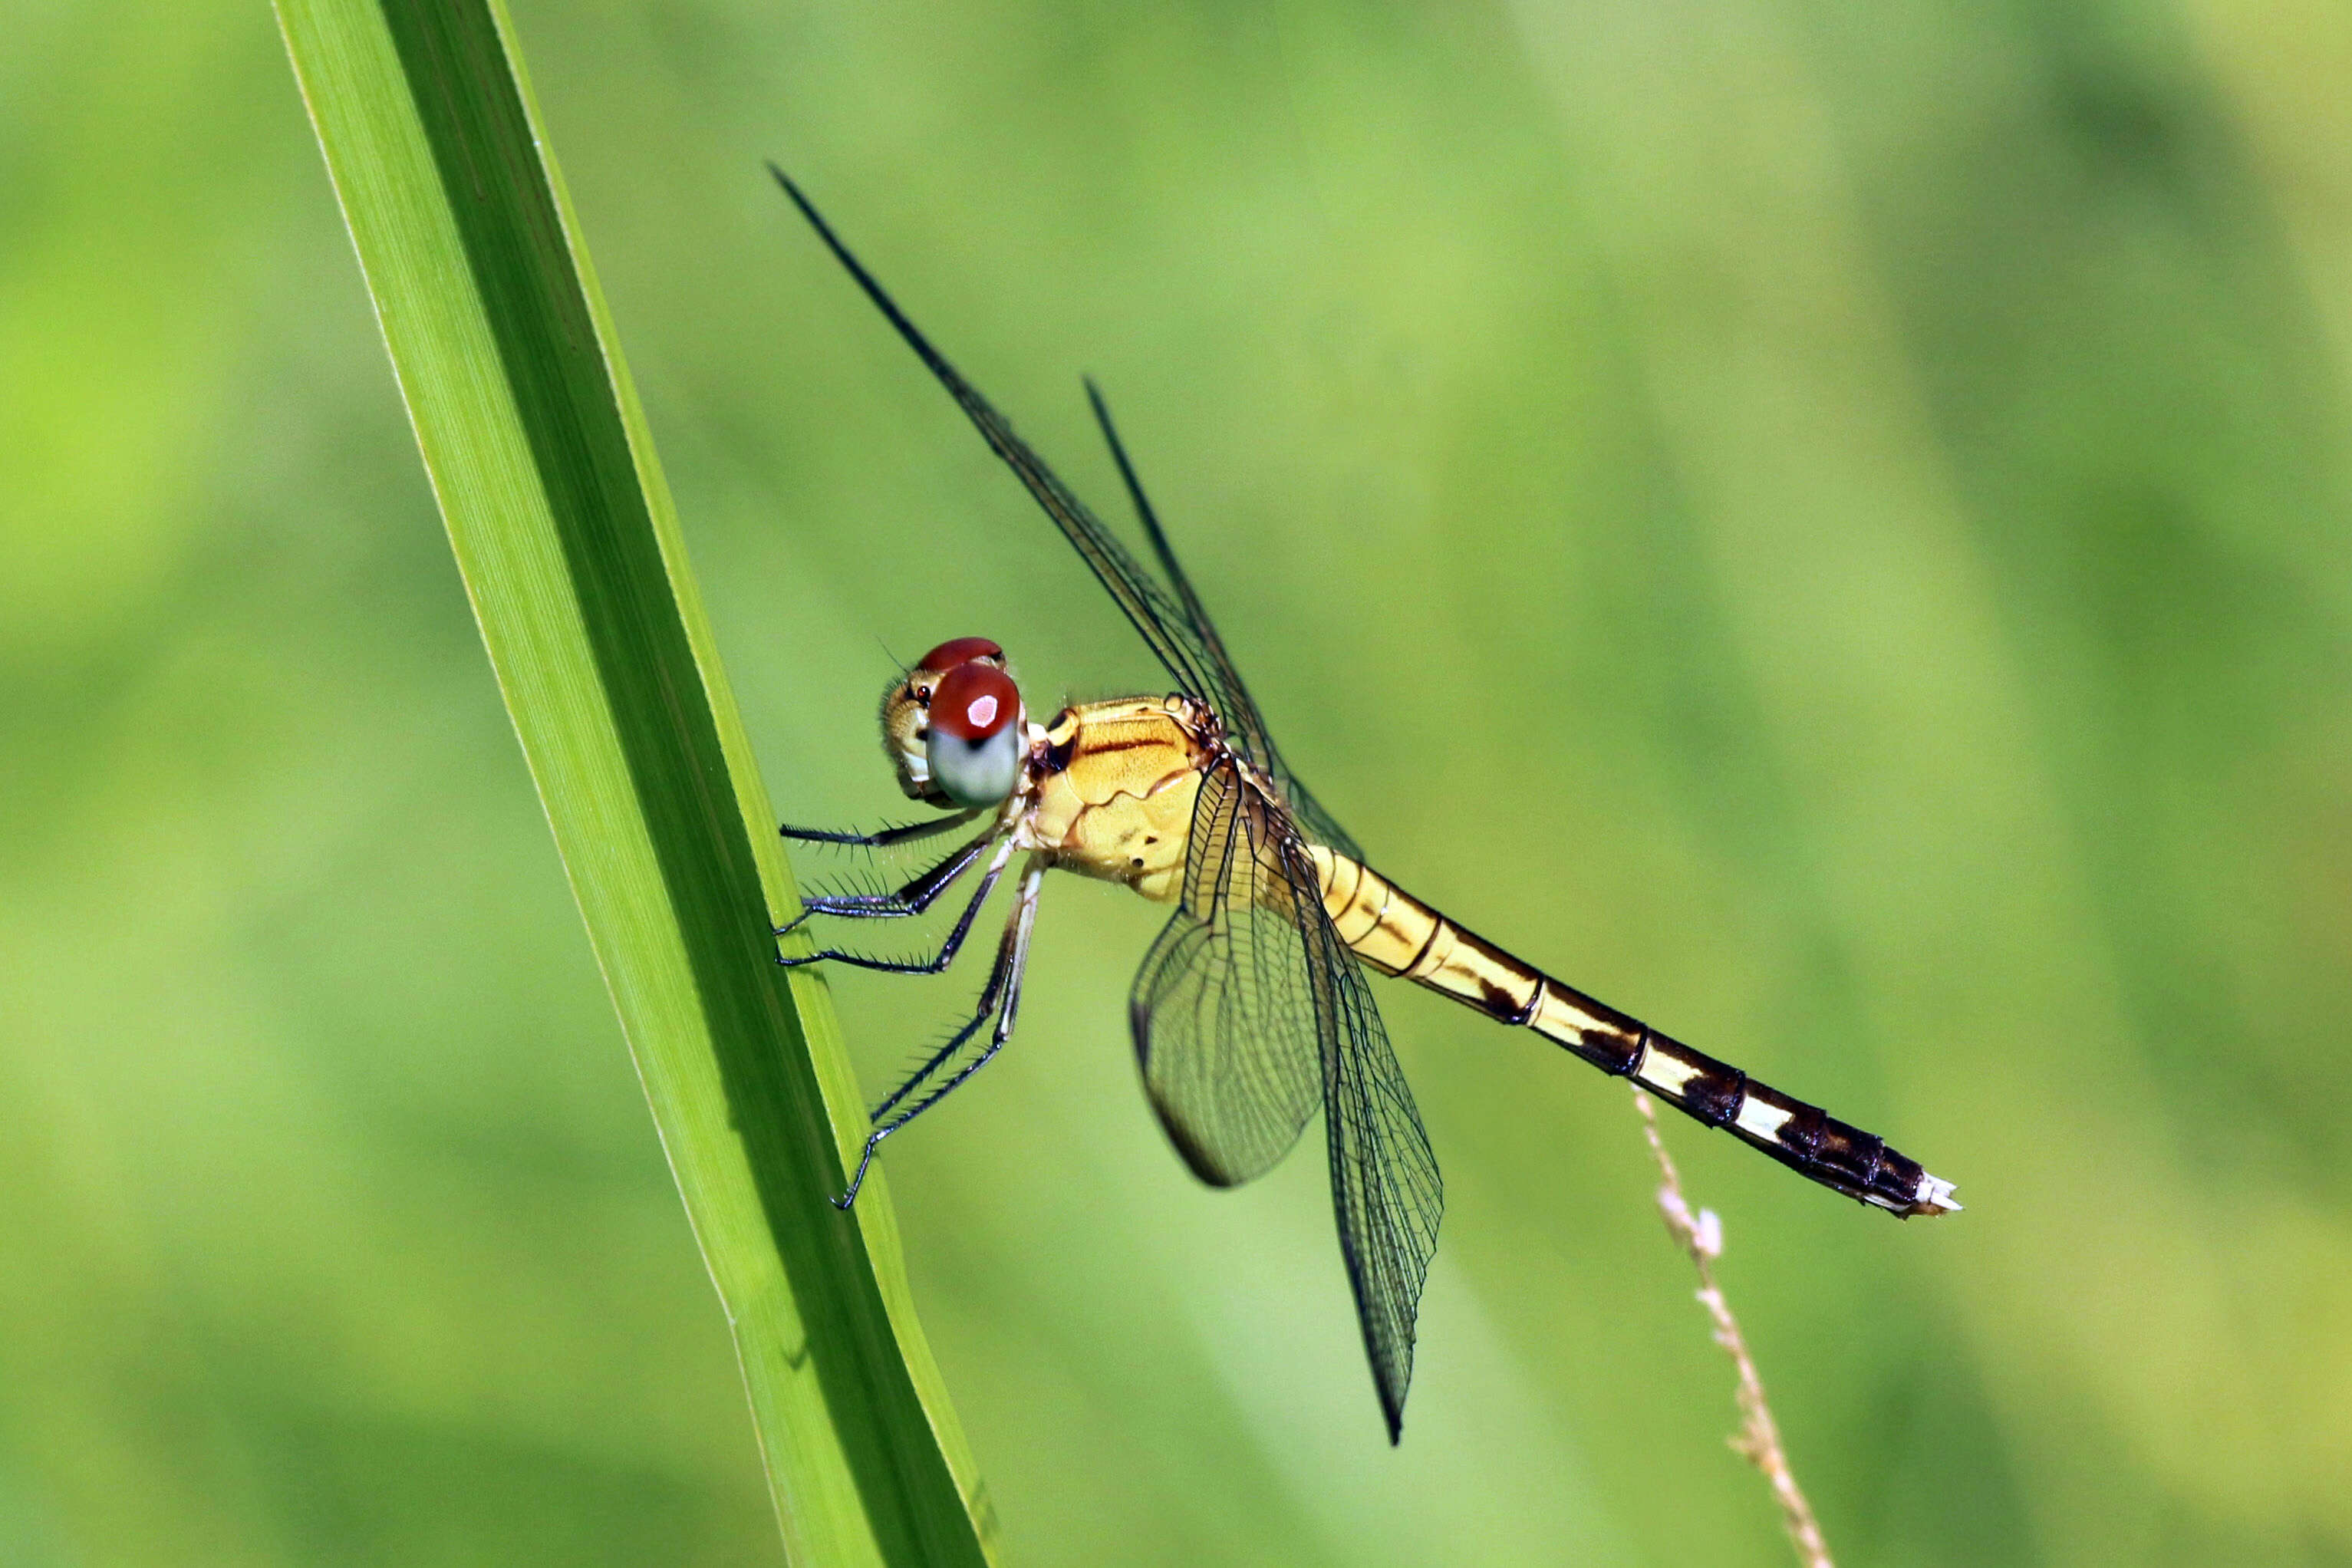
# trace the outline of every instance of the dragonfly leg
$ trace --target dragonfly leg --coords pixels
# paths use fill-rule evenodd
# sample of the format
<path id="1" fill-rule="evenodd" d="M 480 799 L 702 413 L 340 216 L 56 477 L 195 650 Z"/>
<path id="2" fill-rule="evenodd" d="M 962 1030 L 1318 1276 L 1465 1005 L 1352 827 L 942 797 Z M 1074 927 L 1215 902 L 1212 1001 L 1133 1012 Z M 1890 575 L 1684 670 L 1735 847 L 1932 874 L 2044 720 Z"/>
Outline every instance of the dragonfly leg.
<path id="1" fill-rule="evenodd" d="M 789 840 L 821 843 L 858 847 L 886 847 L 940 834 L 971 822 L 985 808 L 972 807 L 936 819 L 884 828 L 875 833 L 803 828 L 786 824 L 780 826 L 780 835 Z"/>
<path id="2" fill-rule="evenodd" d="M 874 1122 L 846 1191 L 832 1201 L 844 1211 L 852 1207 L 880 1142 L 960 1087 L 999 1052 L 1014 1027 L 1045 863 L 1034 859 L 1022 879 L 992 973 L 971 1018 L 875 1110 Z M 997 1018 L 987 1047 L 979 1056 L 895 1115 L 889 1113 L 933 1077 L 971 1038 L 993 1013 Z"/>
<path id="3" fill-rule="evenodd" d="M 803 911 L 785 926 L 775 928 L 775 935 L 786 935 L 817 913 L 855 918 L 900 918 L 921 913 L 977 861 L 999 831 L 993 826 L 934 866 L 919 872 L 893 892 L 875 894 L 819 894 L 803 898 Z"/>
<path id="4" fill-rule="evenodd" d="M 1013 851 L 1013 840 L 1005 839 L 938 953 L 927 958 L 902 960 L 882 959 L 835 949 L 824 949 L 804 956 L 778 955 L 777 963 L 790 969 L 827 960 L 890 973 L 926 974 L 941 973 L 952 963 L 982 908 L 1000 879 Z M 947 880 L 970 865 L 987 842 L 984 838 L 959 855 L 961 865 Z M 870 914 L 908 914 L 917 912 L 916 909 L 866 911 Z M 780 935 L 798 926 L 799 921 L 783 929 Z"/>

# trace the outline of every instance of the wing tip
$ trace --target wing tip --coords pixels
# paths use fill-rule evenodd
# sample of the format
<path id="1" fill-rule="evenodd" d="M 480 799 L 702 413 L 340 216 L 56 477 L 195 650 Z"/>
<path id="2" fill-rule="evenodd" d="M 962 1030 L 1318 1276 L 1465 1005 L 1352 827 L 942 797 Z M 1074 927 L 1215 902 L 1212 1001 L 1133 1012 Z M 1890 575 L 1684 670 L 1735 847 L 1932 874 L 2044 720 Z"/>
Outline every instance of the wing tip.
<path id="1" fill-rule="evenodd" d="M 1385 1369 L 1377 1359 L 1373 1364 L 1375 1388 L 1391 1447 L 1401 1447 L 1404 1408 L 1412 1370 L 1411 1353 L 1409 1349 L 1402 1369 Z M 1391 1371 L 1400 1373 L 1402 1376 L 1388 1375 Z"/>
<path id="2" fill-rule="evenodd" d="M 1184 1121 L 1176 1116 L 1151 1085 L 1150 1005 L 1145 998 L 1130 997 L 1129 1013 L 1131 1033 L 1146 1089 L 1145 1096 L 1171 1146 L 1195 1177 L 1212 1188 L 1227 1189 L 1240 1184 L 1246 1179 L 1213 1159 L 1203 1142 Z"/>
<path id="3" fill-rule="evenodd" d="M 824 222 L 816 212 L 809 198 L 797 184 L 775 160 L 764 160 L 764 166 L 776 183 L 801 211 L 822 228 Z"/>

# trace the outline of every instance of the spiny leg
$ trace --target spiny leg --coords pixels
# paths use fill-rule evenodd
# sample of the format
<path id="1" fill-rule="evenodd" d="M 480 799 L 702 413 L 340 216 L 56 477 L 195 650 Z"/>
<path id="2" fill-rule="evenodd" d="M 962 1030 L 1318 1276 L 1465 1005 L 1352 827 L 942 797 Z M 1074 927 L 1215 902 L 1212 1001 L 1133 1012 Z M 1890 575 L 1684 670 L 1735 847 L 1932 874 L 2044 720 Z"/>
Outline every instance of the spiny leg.
<path id="1" fill-rule="evenodd" d="M 922 822 L 886 827 L 874 833 L 803 828 L 786 824 L 780 826 L 780 835 L 788 840 L 822 843 L 856 847 L 886 847 L 941 834 L 971 822 L 986 807 L 970 807 L 945 816 Z"/>
<path id="2" fill-rule="evenodd" d="M 849 918 L 900 918 L 922 913 L 946 889 L 968 871 L 1001 830 L 993 824 L 986 831 L 938 863 L 915 875 L 895 891 L 877 894 L 820 894 L 804 898 L 803 913 L 782 927 L 775 928 L 775 935 L 788 934 L 814 914 L 838 915 Z"/>
<path id="3" fill-rule="evenodd" d="M 879 1143 L 958 1088 L 996 1055 L 1014 1027 L 1045 862 L 1034 858 L 1023 876 L 992 973 L 971 1018 L 877 1107 L 873 1116 L 877 1123 L 866 1139 L 847 1190 L 833 1203 L 845 1211 L 853 1205 Z M 892 1118 L 889 1112 L 936 1074 L 993 1013 L 998 1018 L 987 1047 L 981 1055 Z"/>
<path id="4" fill-rule="evenodd" d="M 882 959 L 835 949 L 824 949 L 806 956 L 777 956 L 778 964 L 789 968 L 830 960 L 869 970 L 902 974 L 926 974 L 941 973 L 952 963 L 982 908 L 1000 879 L 1013 853 L 1013 842 L 1009 837 L 1003 840 L 974 893 L 937 954 L 928 958 L 907 960 Z M 962 863 L 948 879 L 961 874 L 987 843 L 985 837 L 955 858 Z M 914 913 L 915 910 L 865 910 L 866 917 Z M 793 926 L 779 931 L 781 935 L 800 924 L 796 919 Z"/>

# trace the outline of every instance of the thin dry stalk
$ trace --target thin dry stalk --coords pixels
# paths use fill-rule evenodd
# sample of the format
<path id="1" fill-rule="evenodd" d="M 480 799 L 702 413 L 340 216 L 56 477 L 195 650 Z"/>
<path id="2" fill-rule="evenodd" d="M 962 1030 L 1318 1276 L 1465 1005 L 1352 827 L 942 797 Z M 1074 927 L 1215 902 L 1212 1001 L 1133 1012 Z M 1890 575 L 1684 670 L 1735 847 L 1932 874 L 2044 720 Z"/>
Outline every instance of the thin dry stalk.
<path id="1" fill-rule="evenodd" d="M 1656 1199 L 1670 1233 L 1692 1258 L 1701 1287 L 1695 1294 L 1713 1320 L 1715 1342 L 1731 1357 L 1738 1373 L 1737 1400 L 1743 1417 L 1742 1429 L 1727 1442 L 1765 1476 L 1781 1510 L 1784 1526 L 1803 1568 L 1834 1568 L 1818 1522 L 1790 1468 L 1754 1363 L 1737 1321 L 1713 1276 L 1713 1264 L 1722 1251 L 1721 1225 L 1713 1210 L 1692 1211 L 1682 1192 L 1677 1170 L 1664 1146 L 1651 1098 L 1637 1086 L 1633 1092 L 1649 1145 L 1663 1177 Z"/>

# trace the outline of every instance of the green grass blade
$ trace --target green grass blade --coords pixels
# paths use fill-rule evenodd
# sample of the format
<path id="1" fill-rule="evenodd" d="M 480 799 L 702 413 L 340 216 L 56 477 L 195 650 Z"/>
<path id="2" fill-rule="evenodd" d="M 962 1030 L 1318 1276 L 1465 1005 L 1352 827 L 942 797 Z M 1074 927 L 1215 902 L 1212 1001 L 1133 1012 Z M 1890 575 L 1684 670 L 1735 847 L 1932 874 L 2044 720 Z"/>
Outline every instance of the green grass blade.
<path id="1" fill-rule="evenodd" d="M 772 964 L 768 910 L 797 907 L 772 816 L 710 638 L 658 467 L 561 181 L 542 139 L 508 17 L 492 0 L 278 0 L 283 29 L 485 640 L 709 1267 L 730 1315 L 791 1560 L 814 1564 L 982 1563 L 992 1560 L 992 1519 L 910 1305 L 886 1189 L 870 1180 L 853 1221 L 829 1206 L 866 1122 L 821 984 Z"/>

